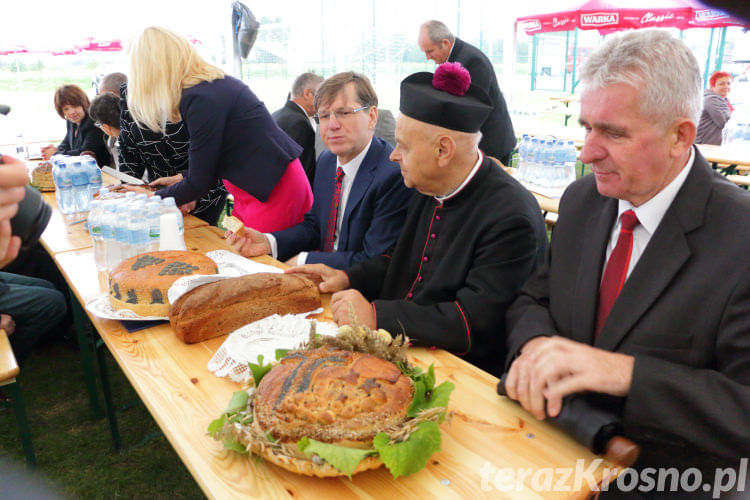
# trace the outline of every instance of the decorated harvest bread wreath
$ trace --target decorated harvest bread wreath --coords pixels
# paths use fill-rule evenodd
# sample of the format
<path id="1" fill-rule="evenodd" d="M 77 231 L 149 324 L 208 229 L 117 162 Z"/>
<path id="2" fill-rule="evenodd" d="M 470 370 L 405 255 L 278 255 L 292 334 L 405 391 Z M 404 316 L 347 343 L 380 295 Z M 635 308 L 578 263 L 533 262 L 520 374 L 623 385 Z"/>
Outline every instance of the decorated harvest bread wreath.
<path id="1" fill-rule="evenodd" d="M 256 387 L 235 392 L 226 411 L 209 425 L 208 432 L 228 449 L 261 457 L 283 468 L 300 474 L 320 477 L 347 476 L 385 465 L 395 478 L 422 470 L 431 455 L 441 449 L 441 434 L 438 424 L 444 420 L 453 383 L 446 381 L 436 387 L 433 366 L 427 372 L 409 366 L 406 355 L 409 339 L 401 334 L 395 338 L 383 330 L 375 331 L 357 326 L 343 326 L 336 337 L 316 337 L 313 326 L 309 342 L 295 350 L 277 353 L 278 363 L 272 365 L 250 364 Z"/>

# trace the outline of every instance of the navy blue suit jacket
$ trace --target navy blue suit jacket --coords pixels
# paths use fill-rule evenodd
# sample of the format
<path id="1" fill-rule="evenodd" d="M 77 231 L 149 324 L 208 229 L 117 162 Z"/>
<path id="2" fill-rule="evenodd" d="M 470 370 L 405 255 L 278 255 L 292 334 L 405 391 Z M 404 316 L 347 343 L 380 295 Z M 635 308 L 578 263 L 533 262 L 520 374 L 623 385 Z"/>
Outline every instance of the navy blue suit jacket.
<path id="1" fill-rule="evenodd" d="M 322 252 L 332 198 L 336 167 L 336 156 L 327 151 L 322 154 L 317 163 L 313 188 L 314 200 L 312 208 L 305 216 L 302 222 L 285 230 L 273 233 L 277 241 L 278 259 L 286 260 L 303 251 L 308 251 L 307 263 L 323 263 L 335 268 L 345 269 L 356 263 L 379 255 L 394 244 L 400 233 L 413 191 L 404 185 L 399 166 L 388 159 L 393 148 L 380 138 L 373 137 L 371 146 L 358 170 L 350 191 L 346 205 L 339 237 L 338 252 Z"/>

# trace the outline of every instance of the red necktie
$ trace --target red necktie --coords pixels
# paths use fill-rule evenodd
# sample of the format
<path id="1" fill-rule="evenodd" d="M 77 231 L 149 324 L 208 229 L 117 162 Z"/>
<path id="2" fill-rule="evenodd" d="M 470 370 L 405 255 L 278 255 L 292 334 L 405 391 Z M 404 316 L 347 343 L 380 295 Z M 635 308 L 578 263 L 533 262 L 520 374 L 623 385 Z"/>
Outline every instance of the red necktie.
<path id="1" fill-rule="evenodd" d="M 328 252 L 333 251 L 334 245 L 336 226 L 341 195 L 342 181 L 344 174 L 342 167 L 338 167 L 336 171 L 336 176 L 334 184 L 334 188 L 327 226 L 326 235 L 324 242 L 323 251 Z"/>
<path id="2" fill-rule="evenodd" d="M 621 226 L 619 236 L 615 247 L 611 253 L 606 265 L 602 281 L 600 285 L 595 337 L 599 335 L 612 307 L 618 296 L 626 279 L 633 246 L 633 229 L 639 222 L 633 210 L 626 210 L 620 217 Z"/>

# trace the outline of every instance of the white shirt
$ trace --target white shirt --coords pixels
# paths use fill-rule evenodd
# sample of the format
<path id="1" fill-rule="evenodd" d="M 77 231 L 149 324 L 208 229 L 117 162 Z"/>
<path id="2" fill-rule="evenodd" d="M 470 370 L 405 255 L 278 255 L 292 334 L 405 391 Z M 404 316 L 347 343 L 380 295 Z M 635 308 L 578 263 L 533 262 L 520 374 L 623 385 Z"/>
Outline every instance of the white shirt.
<path id="1" fill-rule="evenodd" d="M 640 223 L 633 229 L 633 245 L 629 265 L 626 276 L 628 278 L 647 246 L 651 237 L 658 227 L 666 212 L 671 205 L 677 193 L 683 185 L 688 174 L 693 165 L 695 153 L 692 147 L 690 157 L 686 165 L 674 179 L 663 189 L 653 197 L 638 207 L 634 207 L 631 203 L 625 200 L 619 200 L 617 221 L 612 230 L 609 243 L 607 247 L 606 256 L 604 267 L 618 240 L 620 231 L 622 212 L 633 209 Z"/>
<path id="2" fill-rule="evenodd" d="M 333 251 L 337 251 L 342 222 L 348 199 L 354 180 L 363 160 L 370 148 L 372 142 L 372 138 L 360 153 L 347 163 L 342 165 L 337 156 L 337 170 L 340 166 L 344 172 L 341 185 L 341 196 L 338 209 L 334 240 Z M 277 242 L 274 236 L 269 233 L 265 233 L 271 247 L 273 257 L 278 259 Z M 308 252 L 300 252 L 297 259 L 297 265 L 301 265 L 305 263 Z M 327 221 L 321 221 L 321 223 L 327 223 Z"/>
<path id="3" fill-rule="evenodd" d="M 478 170 L 481 165 L 484 158 L 483 154 L 480 150 L 477 161 L 467 176 L 458 187 L 451 192 L 445 195 L 441 196 L 433 196 L 441 205 L 447 200 L 458 194 L 471 180 L 474 176 Z"/>

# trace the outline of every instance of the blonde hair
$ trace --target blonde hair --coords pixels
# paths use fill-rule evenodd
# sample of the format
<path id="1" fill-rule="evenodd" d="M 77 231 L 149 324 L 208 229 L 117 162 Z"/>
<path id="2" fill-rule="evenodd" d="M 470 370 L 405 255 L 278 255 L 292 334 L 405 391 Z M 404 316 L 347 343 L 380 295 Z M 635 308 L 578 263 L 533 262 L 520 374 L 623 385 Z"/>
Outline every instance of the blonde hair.
<path id="1" fill-rule="evenodd" d="M 128 84 L 127 100 L 129 111 L 138 124 L 156 132 L 165 133 L 166 121 L 175 122 L 180 121 L 179 105 L 183 89 L 192 87 L 201 82 L 224 78 L 225 74 L 221 69 L 205 61 L 185 37 L 168 29 L 157 27 L 148 27 L 132 43 L 130 47 L 130 76 Z"/>

